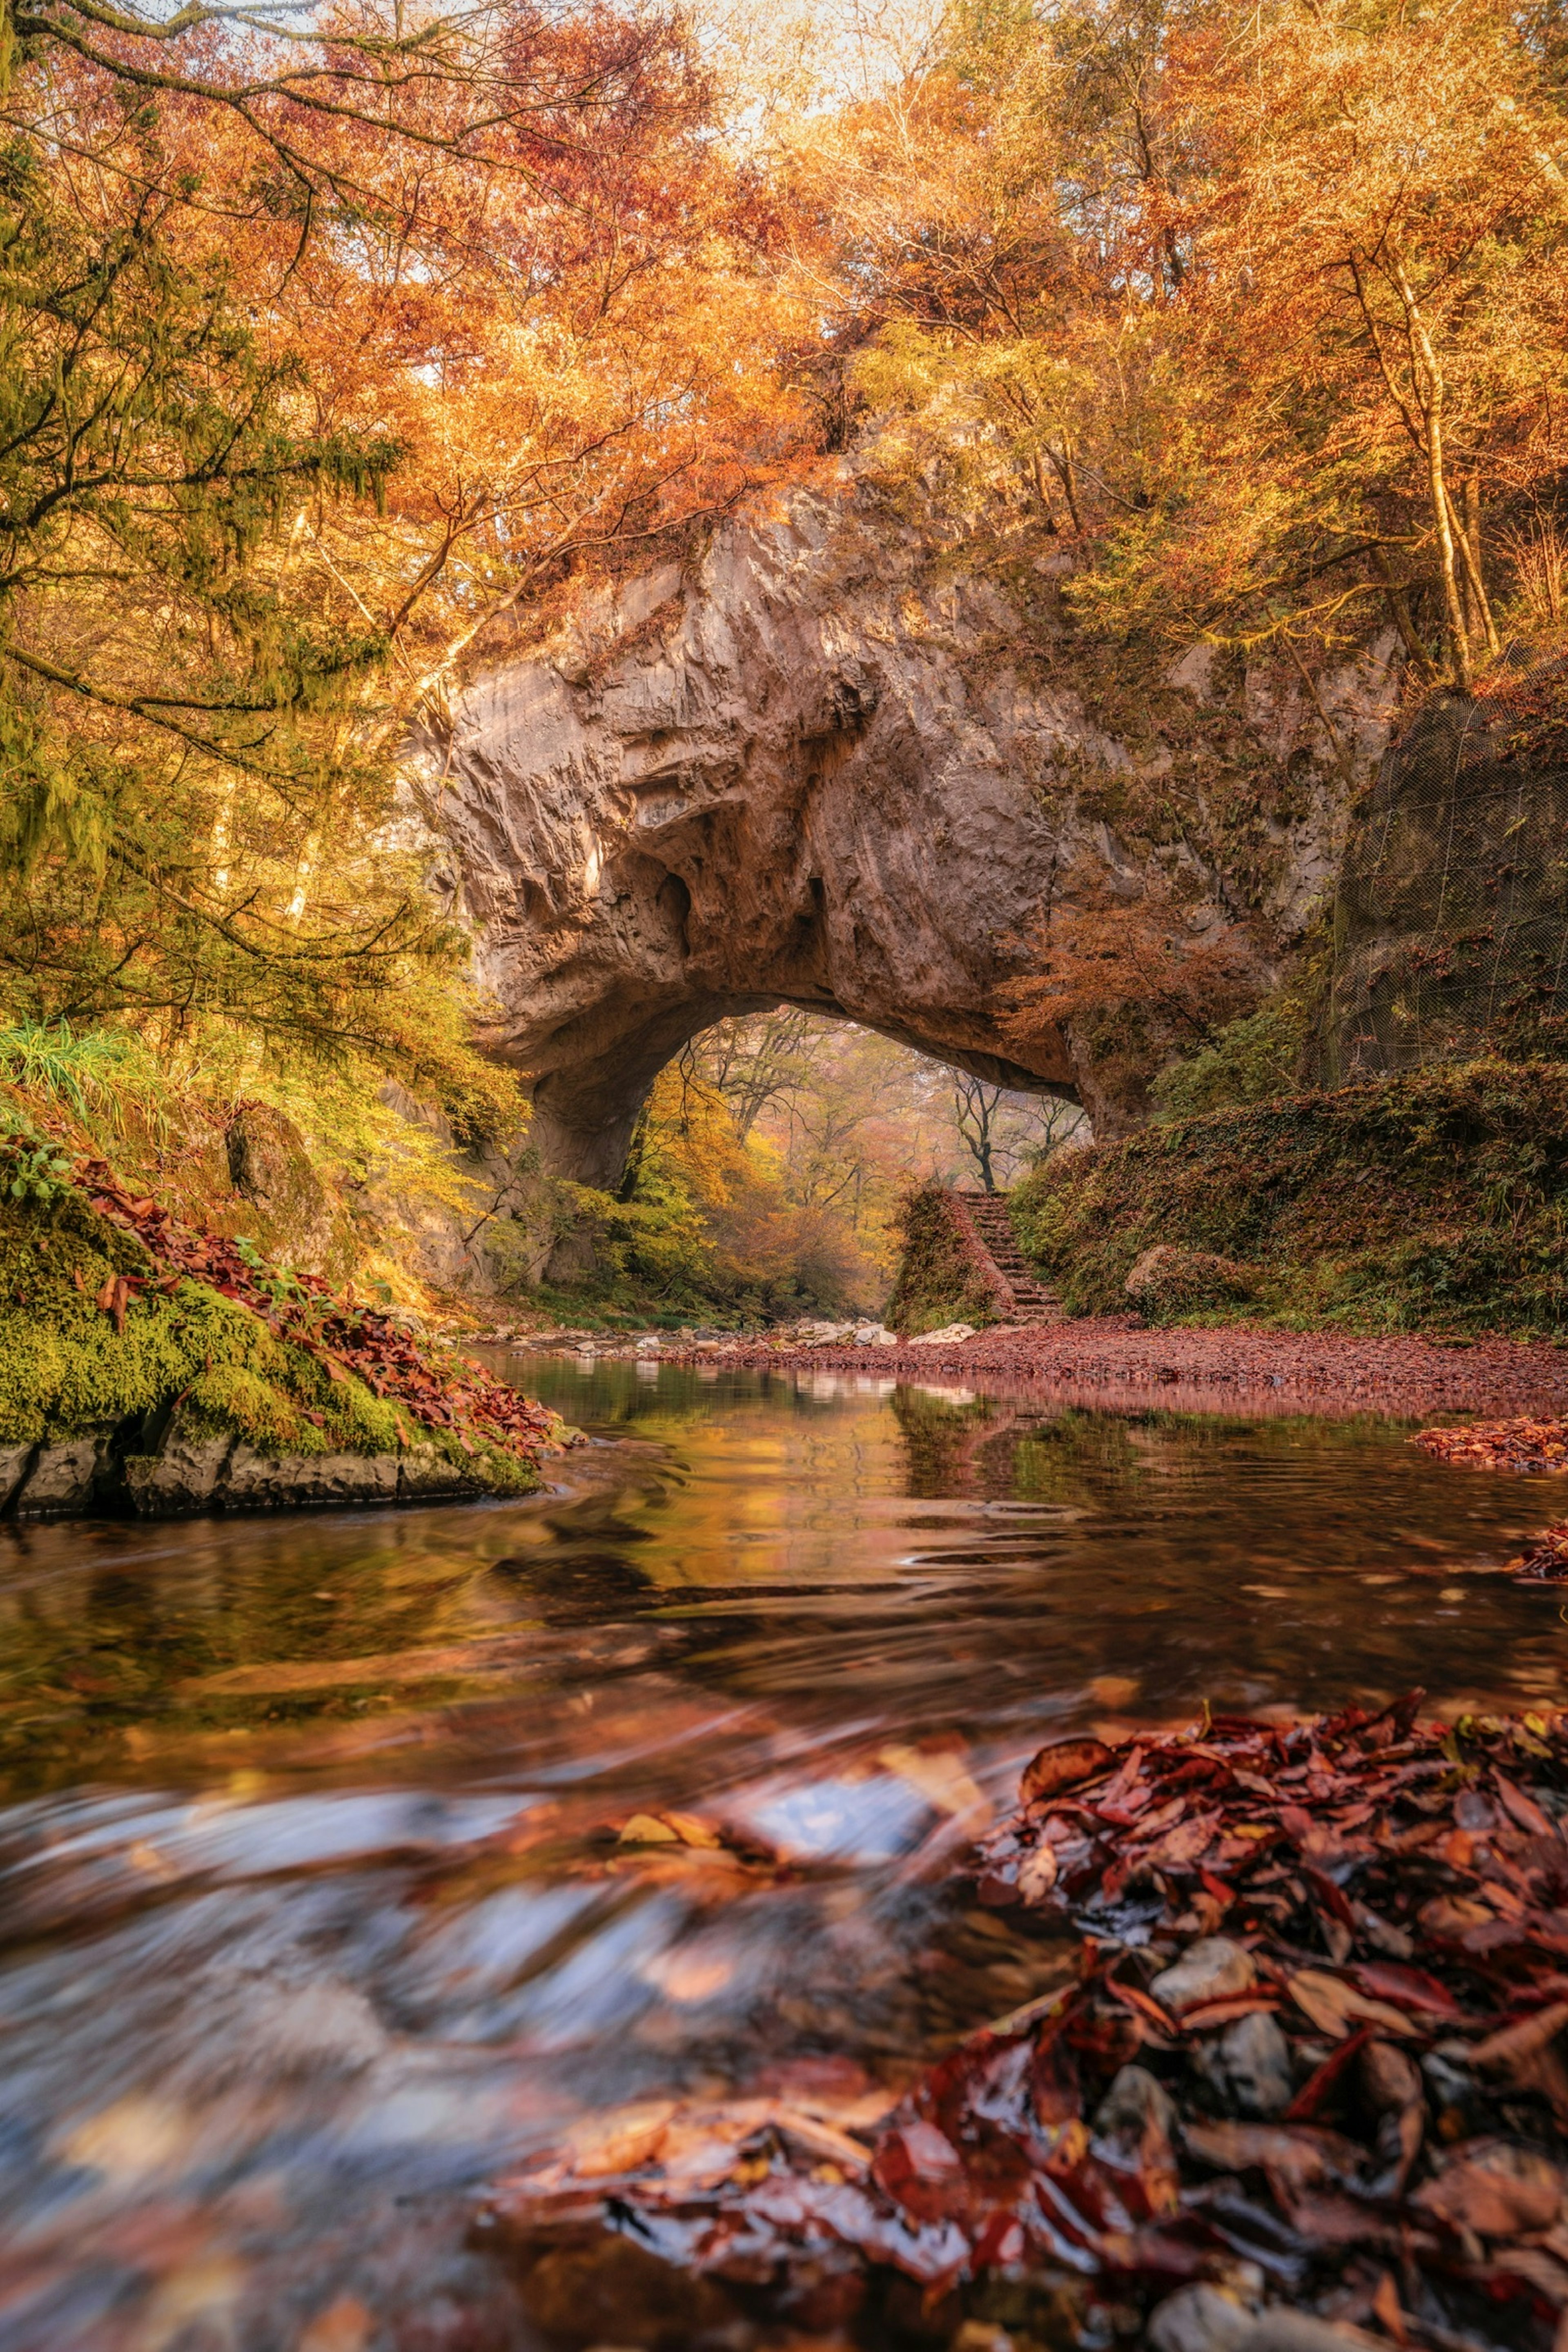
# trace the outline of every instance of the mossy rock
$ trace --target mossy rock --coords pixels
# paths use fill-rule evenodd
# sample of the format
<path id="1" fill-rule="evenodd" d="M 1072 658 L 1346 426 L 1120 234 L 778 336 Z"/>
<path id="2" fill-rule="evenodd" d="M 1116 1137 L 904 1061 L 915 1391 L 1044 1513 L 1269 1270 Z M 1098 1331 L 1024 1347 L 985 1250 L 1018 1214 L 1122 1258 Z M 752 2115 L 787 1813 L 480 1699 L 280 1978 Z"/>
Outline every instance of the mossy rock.
<path id="1" fill-rule="evenodd" d="M 353 1376 L 333 1379 L 311 1353 L 273 1334 L 251 1308 L 187 1278 L 164 1290 L 152 1286 L 158 1271 L 139 1242 L 70 1191 L 42 1203 L 0 1202 L 0 1447 L 55 1444 L 85 1432 L 118 1431 L 128 1454 L 154 1450 L 177 1401 L 184 1433 L 194 1442 L 205 1435 L 237 1438 L 268 1458 L 399 1454 L 415 1449 L 489 1492 L 528 1492 L 539 1482 L 531 1464 L 481 1440 L 470 1454 L 453 1433 L 428 1427 Z M 121 1328 L 96 1302 L 116 1275 L 149 1284 L 125 1303 Z"/>
<path id="2" fill-rule="evenodd" d="M 1150 1322 L 1163 1322 L 1202 1312 L 1220 1309 L 1256 1298 L 1262 1285 L 1258 1268 L 1213 1254 L 1161 1243 L 1142 1253 L 1123 1285 L 1127 1296 Z"/>
<path id="3" fill-rule="evenodd" d="M 286 1115 L 268 1104 L 249 1102 L 237 1106 L 226 1133 L 227 1172 L 243 1208 L 220 1213 L 225 1229 L 250 1239 L 262 1255 L 291 1268 L 341 1280 L 353 1272 L 359 1248 L 350 1222 L 333 1202 L 316 1171 L 302 1137 Z"/>

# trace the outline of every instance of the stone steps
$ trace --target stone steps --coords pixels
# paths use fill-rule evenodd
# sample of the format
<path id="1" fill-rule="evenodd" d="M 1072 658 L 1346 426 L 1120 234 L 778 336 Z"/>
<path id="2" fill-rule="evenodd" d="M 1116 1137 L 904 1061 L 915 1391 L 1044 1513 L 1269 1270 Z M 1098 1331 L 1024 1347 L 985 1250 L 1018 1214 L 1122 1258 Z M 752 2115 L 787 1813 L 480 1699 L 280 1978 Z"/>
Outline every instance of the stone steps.
<path id="1" fill-rule="evenodd" d="M 1044 1283 L 1025 1257 L 1015 1236 L 1005 1195 L 961 1190 L 954 1194 L 967 1213 L 971 1225 L 1011 1297 L 1013 1319 L 1021 1324 L 1042 1324 L 1060 1319 L 1063 1312 L 1058 1297 Z"/>

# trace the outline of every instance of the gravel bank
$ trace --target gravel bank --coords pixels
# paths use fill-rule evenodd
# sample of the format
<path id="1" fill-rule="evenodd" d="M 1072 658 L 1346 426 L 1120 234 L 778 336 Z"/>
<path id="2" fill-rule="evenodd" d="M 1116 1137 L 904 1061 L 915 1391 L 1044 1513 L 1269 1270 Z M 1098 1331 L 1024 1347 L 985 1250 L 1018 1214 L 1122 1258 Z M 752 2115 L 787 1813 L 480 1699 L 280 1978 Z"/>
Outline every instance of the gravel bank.
<path id="1" fill-rule="evenodd" d="M 1365 1408 L 1405 1416 L 1568 1408 L 1568 1347 L 1498 1339 L 1450 1345 L 1404 1334 L 1373 1339 L 1247 1328 L 1130 1328 L 1123 1318 L 1076 1319 L 1037 1328 L 994 1328 L 942 1347 L 796 1347 L 750 1341 L 699 1351 L 666 1346 L 665 1360 L 858 1373 L 877 1377 L 1056 1393 L 1071 1402 L 1122 1404 L 1147 1393 L 1167 1405 L 1215 1411 L 1233 1406 L 1337 1412 Z"/>

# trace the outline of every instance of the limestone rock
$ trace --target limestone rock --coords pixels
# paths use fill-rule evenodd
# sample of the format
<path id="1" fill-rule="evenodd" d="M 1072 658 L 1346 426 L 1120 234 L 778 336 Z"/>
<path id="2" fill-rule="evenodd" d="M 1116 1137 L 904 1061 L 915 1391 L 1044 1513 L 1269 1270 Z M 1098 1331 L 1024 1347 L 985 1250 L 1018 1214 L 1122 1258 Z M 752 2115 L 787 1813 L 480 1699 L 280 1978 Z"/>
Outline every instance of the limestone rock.
<path id="1" fill-rule="evenodd" d="M 210 1505 L 221 1484 L 236 1443 L 232 1436 L 183 1426 L 180 1414 L 176 1412 L 155 1454 L 127 1456 L 123 1465 L 124 1478 L 135 1510 L 142 1516 L 171 1516 L 204 1510 Z"/>
<path id="2" fill-rule="evenodd" d="M 957 1321 L 935 1330 L 914 1336 L 903 1343 L 913 1348 L 921 1348 L 942 1345 L 955 1345 L 973 1336 L 977 1327 L 964 1321 Z"/>
<path id="3" fill-rule="evenodd" d="M 1008 982 L 1030 963 L 1026 938 L 1047 904 L 1140 897 L 1157 855 L 1180 883 L 1199 934 L 1229 920 L 1217 880 L 1181 848 L 1134 851 L 1117 840 L 1082 775 L 1136 779 L 1158 749 L 1132 750 L 1100 730 L 1072 682 L 1070 650 L 1041 681 L 1038 628 L 987 575 L 932 562 L 933 544 L 847 477 L 840 496 L 811 491 L 720 528 L 699 562 L 623 584 L 542 651 L 479 675 L 410 758 L 409 794 L 437 845 L 452 904 L 474 934 L 479 989 L 505 1009 L 486 1032 L 490 1046 L 535 1080 L 533 1137 L 545 1169 L 604 1187 L 616 1181 L 636 1111 L 652 1077 L 689 1036 L 717 1018 L 788 1003 L 855 1021 L 993 1081 L 1083 1098 L 1101 1136 L 1143 1116 L 1142 1076 L 1110 1076 L 1097 1046 L 1069 1029 L 1009 1044 L 1001 1027 Z M 1332 868 L 1337 785 L 1324 770 L 1276 829 L 1265 929 L 1292 937 Z M 1295 677 L 1249 700 L 1244 724 L 1288 759 L 1307 719 Z M 1392 658 L 1393 637 L 1358 686 L 1375 698 Z"/>
<path id="4" fill-rule="evenodd" d="M 86 1510 L 111 1458 L 113 1430 L 105 1427 L 41 1445 L 15 1497 L 14 1508 L 19 1517 L 68 1516 Z"/>
<path id="5" fill-rule="evenodd" d="M 398 1458 L 393 1454 L 335 1454 L 320 1455 L 267 1456 L 242 1441 L 236 1444 L 216 1500 L 247 1507 L 294 1507 L 331 1503 L 391 1501 L 398 1495 Z"/>
<path id="6" fill-rule="evenodd" d="M 469 1498 L 489 1490 L 477 1471 L 465 1472 L 432 1444 L 416 1443 L 404 1451 L 396 1463 L 399 1496 L 410 1499 Z"/>
<path id="7" fill-rule="evenodd" d="M 30 1444 L 0 1448 L 0 1509 L 6 1507 L 19 1488 L 36 1448 Z"/>

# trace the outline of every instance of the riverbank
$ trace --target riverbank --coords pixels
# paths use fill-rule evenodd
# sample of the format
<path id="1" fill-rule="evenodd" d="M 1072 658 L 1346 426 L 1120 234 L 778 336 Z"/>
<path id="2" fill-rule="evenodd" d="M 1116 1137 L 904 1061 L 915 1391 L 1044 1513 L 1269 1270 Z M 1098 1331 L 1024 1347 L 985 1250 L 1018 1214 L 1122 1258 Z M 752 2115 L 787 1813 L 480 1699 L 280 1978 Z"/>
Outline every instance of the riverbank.
<path id="1" fill-rule="evenodd" d="M 1408 1415 L 1560 1409 L 1568 1402 L 1568 1350 L 1556 1344 L 1491 1339 L 1448 1344 L 1404 1333 L 1373 1339 L 1247 1328 L 1140 1328 L 1128 1317 L 1076 1318 L 1041 1327 L 991 1327 L 955 1343 L 810 1347 L 758 1340 L 704 1343 L 700 1348 L 658 1343 L 663 1360 L 763 1369 L 853 1371 L 882 1378 L 1044 1391 L 1109 1404 L 1135 1391 L 1215 1410 L 1287 1395 L 1303 1410 L 1342 1412 L 1371 1409 Z"/>

